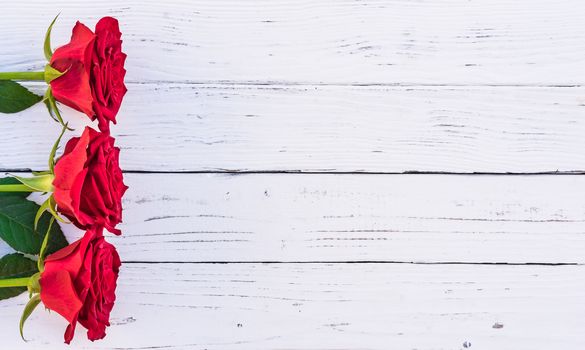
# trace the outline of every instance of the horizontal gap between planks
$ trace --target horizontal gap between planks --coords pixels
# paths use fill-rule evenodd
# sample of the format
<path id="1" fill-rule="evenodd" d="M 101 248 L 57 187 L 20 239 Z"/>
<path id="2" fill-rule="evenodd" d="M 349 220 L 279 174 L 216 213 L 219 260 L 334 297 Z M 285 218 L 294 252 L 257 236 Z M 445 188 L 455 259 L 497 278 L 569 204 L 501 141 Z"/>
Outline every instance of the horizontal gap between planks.
<path id="1" fill-rule="evenodd" d="M 584 266 L 585 264 L 579 263 L 543 263 L 533 262 L 519 263 L 497 262 L 441 262 L 395 261 L 373 260 L 349 260 L 347 261 L 121 261 L 125 264 L 390 264 L 429 265 L 478 265 L 487 266 L 491 265 L 498 266 Z"/>
<path id="2" fill-rule="evenodd" d="M 323 170 L 319 171 L 287 170 L 229 170 L 224 170 L 165 171 L 147 170 L 122 170 L 126 174 L 218 174 L 235 175 L 258 174 L 280 174 L 303 175 L 455 175 L 468 176 L 472 175 L 483 176 L 515 176 L 570 175 L 585 175 L 585 170 L 559 171 L 527 172 L 459 172 L 437 171 L 415 171 L 393 172 L 348 171 Z M 0 169 L 0 172 L 7 173 L 27 173 L 44 170 L 21 168 L 16 169 Z"/>
<path id="3" fill-rule="evenodd" d="M 556 171 L 534 172 L 454 172 L 432 171 L 415 171 L 393 172 L 380 172 L 358 171 L 338 171 L 330 170 L 314 171 L 292 170 L 261 170 L 257 171 L 235 170 L 201 171 L 153 171 L 131 170 L 125 170 L 124 173 L 135 174 L 166 174 L 226 174 L 230 175 L 249 174 L 288 174 L 311 175 L 325 175 L 329 174 L 334 175 L 466 175 L 495 175 L 506 176 L 510 175 L 514 176 L 541 175 L 585 175 L 585 171 L 580 170 L 570 171 Z"/>

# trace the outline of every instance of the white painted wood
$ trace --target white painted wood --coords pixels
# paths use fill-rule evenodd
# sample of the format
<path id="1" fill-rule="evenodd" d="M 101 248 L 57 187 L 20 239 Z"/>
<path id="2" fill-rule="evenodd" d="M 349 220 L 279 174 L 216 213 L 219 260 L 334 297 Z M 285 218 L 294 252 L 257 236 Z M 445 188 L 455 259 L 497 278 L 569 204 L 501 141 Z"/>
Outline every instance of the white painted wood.
<path id="1" fill-rule="evenodd" d="M 585 176 L 513 176 L 363 175 L 282 175 L 126 174 L 126 182 L 130 187 L 124 200 L 124 235 L 108 239 L 118 247 L 124 261 L 172 262 L 263 261 L 366 261 L 508 263 L 585 263 L 585 202 L 582 195 L 585 191 Z M 66 229 L 71 240 L 78 236 L 78 232 L 69 225 Z"/>
<path id="2" fill-rule="evenodd" d="M 395 87 L 255 86 L 193 85 L 178 84 L 140 85 L 132 84 L 119 117 L 119 125 L 112 127 L 122 149 L 122 167 L 127 170 L 166 171 L 251 170 L 397 172 L 411 171 L 500 172 L 585 171 L 585 88 L 439 87 L 415 88 Z M 4 137 L 0 139 L 0 169 L 46 168 L 46 157 L 60 129 L 48 116 L 42 105 L 17 115 L 3 115 L 0 132 Z M 64 117 L 73 123 L 79 134 L 87 117 L 66 108 Z"/>
<path id="3" fill-rule="evenodd" d="M 464 349 L 463 343 L 471 343 L 471 349 L 487 350 L 500 349 L 534 350 L 555 349 L 579 350 L 585 347 L 582 322 L 585 311 L 585 272 L 583 266 L 550 267 L 546 266 L 482 266 L 363 264 L 286 264 L 282 265 L 232 264 L 125 264 L 120 277 L 119 296 L 107 338 L 93 344 L 84 339 L 83 329 L 79 328 L 72 349 L 385 349 Z M 65 323 L 55 312 L 50 314 L 39 308 L 27 323 L 25 331 L 29 342 L 25 344 L 18 337 L 17 322 L 26 297 L 1 302 L 0 326 L 3 331 L 3 345 L 8 349 L 63 349 L 62 339 Z"/>
<path id="4" fill-rule="evenodd" d="M 336 0 L 176 1 L 141 0 L 119 1 L 24 0 L 14 2 L 2 1 L 3 18 L 0 25 L 1 69 L 26 69 L 43 67 L 42 45 L 43 35 L 54 14 L 61 12 L 60 20 L 54 29 L 54 45 L 67 43 L 73 23 L 78 19 L 92 26 L 101 15 L 112 15 L 121 19 L 129 67 L 128 79 L 135 81 L 265 81 L 350 84 L 357 83 L 449 84 L 531 84 L 535 85 L 581 84 L 585 83 L 585 28 L 582 23 L 585 4 L 582 0 L 477 0 L 426 0 L 416 1 L 394 0 L 340 1 Z"/>
<path id="5" fill-rule="evenodd" d="M 267 1 L 116 1 L 28 0 L 2 3 L 0 71 L 43 68 L 42 37 L 53 14 L 62 13 L 54 32 L 54 44 L 65 43 L 75 19 L 92 25 L 99 16 L 114 15 L 122 21 L 130 89 L 113 132 L 122 148 L 123 169 L 148 171 L 460 172 L 585 172 L 585 123 L 583 117 L 585 102 L 585 28 L 582 20 L 585 3 L 578 0 L 461 0 Z M 548 266 L 523 264 L 585 263 L 585 176 L 338 175 L 330 174 L 125 174 L 130 188 L 125 199 L 124 236 L 107 238 L 117 246 L 125 263 L 108 338 L 92 344 L 84 340 L 81 328 L 72 349 L 390 349 L 584 349 L 582 322 L 585 311 L 585 276 L 583 266 Z M 0 170 L 44 169 L 48 150 L 59 130 L 40 105 L 19 115 L 3 116 L 0 125 Z M 63 319 L 38 309 L 26 326 L 27 344 L 19 339 L 17 325 L 26 297 L 0 302 L 2 346 L 11 349 L 62 349 Z M 67 108 L 64 115 L 80 132 L 86 120 Z M 80 233 L 69 225 L 65 232 L 71 241 Z"/>
<path id="6" fill-rule="evenodd" d="M 120 238 L 110 235 L 109 240 L 117 246 L 124 261 L 177 262 L 333 261 L 364 261 L 504 263 L 585 263 L 585 202 L 581 196 L 585 191 L 585 176 L 472 176 L 450 175 L 323 175 L 283 174 L 243 175 L 201 174 L 125 174 L 125 181 L 130 187 L 124 199 L 124 222 L 120 227 L 124 233 Z M 81 234 L 71 225 L 64 225 L 70 242 Z M 1 253 L 10 251 L 4 244 Z"/>

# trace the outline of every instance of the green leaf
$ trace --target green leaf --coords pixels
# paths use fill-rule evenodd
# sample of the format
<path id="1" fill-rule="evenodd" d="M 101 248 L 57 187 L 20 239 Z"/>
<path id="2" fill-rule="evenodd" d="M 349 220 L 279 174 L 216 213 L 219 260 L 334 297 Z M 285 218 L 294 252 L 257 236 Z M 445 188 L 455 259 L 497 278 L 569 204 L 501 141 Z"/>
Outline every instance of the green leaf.
<path id="1" fill-rule="evenodd" d="M 35 255 L 39 254 L 44 237 L 48 229 L 52 215 L 48 213 L 42 215 L 35 231 L 35 217 L 40 206 L 33 202 L 26 199 L 29 193 L 0 192 L 0 238 L 18 252 Z M 59 226 L 54 224 L 51 229 L 47 252 L 49 254 L 64 247 L 68 244 Z M 0 184 L 8 184 L 16 180 L 10 178 L 0 179 Z"/>
<path id="2" fill-rule="evenodd" d="M 34 261 L 25 257 L 21 254 L 17 253 L 6 255 L 0 259 L 0 279 L 13 278 L 28 277 L 33 275 L 38 272 L 37 263 Z M 0 288 L 0 300 L 10 298 L 18 295 L 26 291 L 27 287 L 12 287 L 10 288 Z"/>
<path id="3" fill-rule="evenodd" d="M 26 109 L 41 101 L 42 97 L 31 92 L 20 84 L 10 80 L 0 80 L 0 113 L 16 113 Z"/>

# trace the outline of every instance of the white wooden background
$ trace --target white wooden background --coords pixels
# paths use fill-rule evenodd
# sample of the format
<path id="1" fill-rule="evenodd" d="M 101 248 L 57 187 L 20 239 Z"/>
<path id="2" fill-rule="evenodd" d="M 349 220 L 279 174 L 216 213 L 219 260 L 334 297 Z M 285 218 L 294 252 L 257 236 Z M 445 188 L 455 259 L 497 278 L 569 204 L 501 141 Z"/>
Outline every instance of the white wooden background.
<path id="1" fill-rule="evenodd" d="M 129 91 L 113 132 L 118 139 L 127 185 L 122 237 L 111 237 L 123 259 L 117 303 L 106 340 L 90 344 L 80 327 L 72 349 L 564 349 L 585 349 L 585 125 L 585 3 L 581 0 L 248 0 L 17 1 L 1 0 L 0 67 L 3 71 L 43 68 L 42 36 L 54 14 L 61 11 L 52 42 L 64 44 L 76 19 L 92 26 L 99 17 L 110 14 L 121 21 L 127 61 Z M 39 106 L 20 114 L 3 116 L 0 125 L 1 172 L 42 170 L 51 144 L 59 129 Z M 0 326 L 2 349 L 61 349 L 65 323 L 57 314 L 37 310 L 25 327 L 29 343 L 19 340 L 17 322 L 27 297 L 0 302 Z M 65 112 L 79 132 L 85 122 L 79 113 Z M 75 239 L 80 233 L 67 227 L 68 238 Z"/>

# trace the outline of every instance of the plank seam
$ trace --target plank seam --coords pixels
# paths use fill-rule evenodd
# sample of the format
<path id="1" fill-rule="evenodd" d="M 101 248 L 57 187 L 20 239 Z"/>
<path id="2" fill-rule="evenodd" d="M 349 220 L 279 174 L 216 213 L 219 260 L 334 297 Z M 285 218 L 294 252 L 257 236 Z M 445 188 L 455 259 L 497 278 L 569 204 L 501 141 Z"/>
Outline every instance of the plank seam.
<path id="1" fill-rule="evenodd" d="M 326 170 L 318 171 L 288 170 L 193 170 L 178 171 L 154 170 L 131 170 L 123 170 L 123 174 L 216 174 L 235 175 L 262 174 L 271 174 L 310 175 L 456 175 L 467 176 L 471 175 L 484 176 L 534 176 L 567 175 L 571 176 L 578 175 L 585 175 L 585 170 L 555 171 L 527 172 L 460 172 L 438 171 L 414 171 L 392 172 L 362 171 L 330 171 Z M 42 171 L 45 169 L 15 168 L 17 169 L 0 169 L 0 172 L 9 173 L 29 173 L 37 171 Z"/>
<path id="2" fill-rule="evenodd" d="M 123 264 L 211 264 L 270 264 L 274 265 L 279 264 L 389 264 L 428 265 L 467 265 L 498 266 L 580 266 L 584 266 L 585 264 L 581 263 L 568 262 L 562 263 L 551 263 L 529 262 L 521 263 L 499 262 L 459 262 L 455 261 L 441 262 L 428 262 L 406 261 L 365 260 L 331 261 L 251 261 L 147 261 L 134 260 L 130 261 L 123 261 Z"/>

